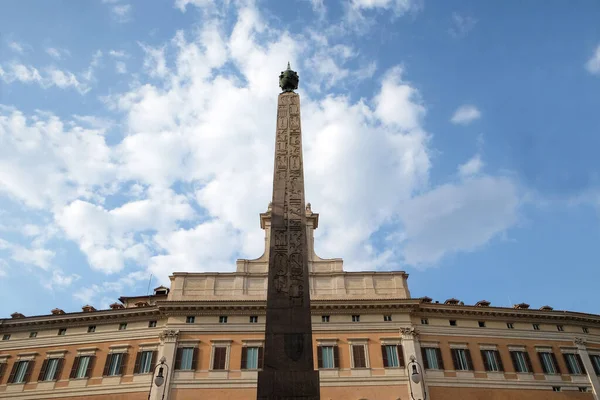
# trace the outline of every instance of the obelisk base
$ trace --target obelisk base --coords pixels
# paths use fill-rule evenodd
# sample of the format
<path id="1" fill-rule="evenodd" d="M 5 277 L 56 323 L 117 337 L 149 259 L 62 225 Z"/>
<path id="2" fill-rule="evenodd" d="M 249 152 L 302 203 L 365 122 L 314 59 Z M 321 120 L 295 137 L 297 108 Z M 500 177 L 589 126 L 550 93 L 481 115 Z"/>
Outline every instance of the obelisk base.
<path id="1" fill-rule="evenodd" d="M 257 400 L 320 400 L 319 371 L 284 371 L 264 370 L 258 372 L 258 387 L 260 391 L 257 395 Z"/>

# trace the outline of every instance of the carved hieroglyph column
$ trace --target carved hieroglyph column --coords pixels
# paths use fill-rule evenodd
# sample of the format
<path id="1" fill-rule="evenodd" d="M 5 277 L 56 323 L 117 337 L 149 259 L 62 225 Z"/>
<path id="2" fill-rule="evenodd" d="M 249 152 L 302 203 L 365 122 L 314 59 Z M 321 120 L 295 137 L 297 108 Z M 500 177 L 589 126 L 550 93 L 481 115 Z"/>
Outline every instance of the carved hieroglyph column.
<path id="1" fill-rule="evenodd" d="M 164 392 L 164 400 L 168 400 L 170 397 L 170 389 L 172 385 L 172 381 L 174 368 L 176 351 L 178 336 L 179 331 L 167 329 L 159 334 L 160 343 L 157 360 L 157 365 L 162 357 L 166 359 L 165 363 L 168 367 L 168 371 L 164 371 L 165 377 L 165 383 L 160 387 L 158 387 L 152 382 L 152 390 L 150 400 L 162 400 Z"/>
<path id="2" fill-rule="evenodd" d="M 591 385 L 595 400 L 600 399 L 600 382 L 591 361 L 586 346 L 586 341 L 582 338 L 575 338 L 574 343 L 578 349 L 578 353 L 583 363 L 589 380 Z"/>
<path id="3" fill-rule="evenodd" d="M 283 90 L 278 99 L 275 157 L 270 240 L 267 303 L 263 370 L 259 372 L 257 398 L 261 400 L 292 399 L 319 400 L 319 372 L 314 370 L 308 265 L 308 247 L 307 238 L 300 112 L 300 97 L 292 90 L 297 89 L 298 75 L 289 68 L 280 75 L 280 86 Z"/>
<path id="4" fill-rule="evenodd" d="M 410 396 L 410 391 L 412 387 L 412 392 L 415 399 L 424 399 L 423 386 L 428 393 L 427 384 L 425 374 L 424 364 L 422 358 L 420 344 L 418 338 L 419 333 L 415 328 L 409 327 L 411 328 L 401 328 L 400 332 L 402 336 L 402 344 L 404 352 L 404 357 L 407 368 L 407 377 L 409 381 L 411 378 L 412 370 L 407 366 L 413 356 L 420 365 L 422 380 L 421 383 L 417 384 L 413 382 L 407 382 L 407 387 L 408 391 L 407 396 Z"/>

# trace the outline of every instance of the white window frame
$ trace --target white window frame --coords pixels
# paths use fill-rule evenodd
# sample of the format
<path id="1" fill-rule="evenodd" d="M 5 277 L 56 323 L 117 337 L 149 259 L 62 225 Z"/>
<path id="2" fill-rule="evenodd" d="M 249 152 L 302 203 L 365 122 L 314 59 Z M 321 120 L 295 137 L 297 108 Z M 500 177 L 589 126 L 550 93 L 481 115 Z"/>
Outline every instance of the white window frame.
<path id="1" fill-rule="evenodd" d="M 369 353 L 368 344 L 368 339 L 364 339 L 348 339 L 349 348 L 351 364 L 351 368 L 370 369 Z M 355 367 L 354 359 L 353 346 L 363 346 L 363 348 L 365 359 L 365 367 Z M 334 362 L 335 364 L 335 359 Z"/>
<path id="2" fill-rule="evenodd" d="M 230 362 L 231 346 L 232 340 L 228 339 L 224 340 L 211 340 L 211 355 L 210 359 L 209 370 L 218 372 L 223 371 L 229 371 Z M 217 370 L 213 369 L 214 363 L 215 347 L 226 347 L 226 353 L 225 368 Z"/>

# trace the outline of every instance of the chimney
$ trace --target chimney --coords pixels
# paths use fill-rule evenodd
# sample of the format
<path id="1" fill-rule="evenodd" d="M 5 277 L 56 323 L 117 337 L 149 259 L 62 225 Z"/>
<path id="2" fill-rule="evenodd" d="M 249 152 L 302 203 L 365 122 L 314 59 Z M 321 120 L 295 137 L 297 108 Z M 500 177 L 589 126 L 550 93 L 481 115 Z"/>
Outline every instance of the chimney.
<path id="1" fill-rule="evenodd" d="M 512 307 L 515 309 L 529 309 L 530 305 L 526 303 L 518 303 L 520 304 L 516 304 Z"/>
<path id="2" fill-rule="evenodd" d="M 56 309 L 51 310 L 51 314 L 54 315 L 61 315 L 65 314 L 64 310 L 58 308 L 54 308 Z"/>

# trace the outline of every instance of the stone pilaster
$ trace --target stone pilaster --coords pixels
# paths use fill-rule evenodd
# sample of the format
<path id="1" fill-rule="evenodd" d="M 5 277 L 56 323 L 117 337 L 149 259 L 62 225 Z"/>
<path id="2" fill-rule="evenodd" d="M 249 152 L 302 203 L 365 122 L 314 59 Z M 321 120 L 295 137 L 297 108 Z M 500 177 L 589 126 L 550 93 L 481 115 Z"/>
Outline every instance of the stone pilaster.
<path id="1" fill-rule="evenodd" d="M 159 334 L 160 343 L 158 351 L 157 364 L 164 356 L 166 360 L 165 363 L 168 367 L 168 371 L 165 371 L 165 382 L 161 387 L 157 387 L 153 381 L 152 386 L 152 390 L 150 400 L 163 400 L 163 390 L 164 392 L 164 400 L 168 400 L 170 397 L 170 389 L 172 385 L 172 381 L 174 368 L 178 337 L 179 331 L 167 329 Z"/>
<path id="2" fill-rule="evenodd" d="M 428 392 L 427 381 L 425 374 L 424 364 L 422 359 L 420 343 L 418 338 L 419 333 L 413 326 L 408 328 L 401 328 L 400 331 L 402 338 L 402 342 L 404 353 L 405 362 L 407 366 L 407 377 L 410 382 L 407 383 L 407 390 L 408 388 L 407 398 L 410 398 L 410 389 L 412 386 L 412 391 L 413 395 L 416 400 L 421 400 L 425 399 L 423 388 Z M 418 362 L 422 378 L 422 383 L 416 384 L 411 381 L 412 369 L 409 365 L 410 362 L 413 357 Z"/>
<path id="3" fill-rule="evenodd" d="M 574 343 L 577 347 L 579 356 L 580 356 L 585 368 L 589 381 L 591 385 L 595 400 L 600 400 L 600 382 L 590 359 L 586 345 L 585 339 L 581 338 L 575 338 Z"/>

